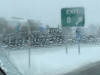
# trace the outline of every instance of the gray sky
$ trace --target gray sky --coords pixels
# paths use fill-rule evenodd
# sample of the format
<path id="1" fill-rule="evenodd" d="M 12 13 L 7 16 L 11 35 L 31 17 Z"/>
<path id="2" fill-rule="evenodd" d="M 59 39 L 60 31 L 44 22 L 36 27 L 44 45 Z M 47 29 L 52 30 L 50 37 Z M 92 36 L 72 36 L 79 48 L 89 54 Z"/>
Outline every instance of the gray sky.
<path id="1" fill-rule="evenodd" d="M 9 17 L 9 18 L 13 16 L 14 17 L 19 17 L 29 19 L 38 20 L 45 24 L 47 24 L 51 26 L 55 26 L 55 27 L 59 24 L 61 24 L 61 8 L 68 7 L 80 7 L 80 6 L 85 8 L 85 16 L 86 22 L 85 24 L 86 26 L 92 24 L 100 24 L 100 0 L 0 0 L 0 17 Z"/>

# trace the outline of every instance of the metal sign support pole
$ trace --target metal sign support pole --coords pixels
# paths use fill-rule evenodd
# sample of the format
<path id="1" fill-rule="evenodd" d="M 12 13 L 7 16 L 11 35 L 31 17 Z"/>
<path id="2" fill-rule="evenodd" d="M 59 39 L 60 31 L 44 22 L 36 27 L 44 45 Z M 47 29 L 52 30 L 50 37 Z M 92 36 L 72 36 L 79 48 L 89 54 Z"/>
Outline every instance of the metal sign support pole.
<path id="1" fill-rule="evenodd" d="M 29 48 L 29 69 L 30 67 L 30 46 Z"/>
<path id="2" fill-rule="evenodd" d="M 68 55 L 68 45 L 66 41 L 66 52 Z"/>
<path id="3" fill-rule="evenodd" d="M 68 45 L 66 45 L 66 52 L 68 55 Z"/>
<path id="4" fill-rule="evenodd" d="M 80 31 L 76 29 L 77 33 L 76 31 L 76 35 L 78 46 L 78 54 L 80 54 L 80 41 L 81 39 L 79 31 L 80 33 Z M 77 35 L 78 33 L 78 37 Z"/>
<path id="5" fill-rule="evenodd" d="M 80 42 L 78 42 L 78 54 L 80 54 Z"/>

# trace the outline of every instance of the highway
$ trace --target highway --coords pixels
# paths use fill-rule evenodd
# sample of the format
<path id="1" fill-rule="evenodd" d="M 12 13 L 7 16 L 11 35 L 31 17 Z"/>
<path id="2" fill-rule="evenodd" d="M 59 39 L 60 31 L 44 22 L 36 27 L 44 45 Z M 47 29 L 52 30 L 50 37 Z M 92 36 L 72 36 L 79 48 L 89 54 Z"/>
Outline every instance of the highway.
<path id="1" fill-rule="evenodd" d="M 82 68 L 79 68 L 79 69 L 69 73 L 63 74 L 64 75 L 100 75 L 100 62 L 96 62 L 96 63 L 89 65 L 88 67 L 86 66 Z M 84 70 L 84 68 L 85 68 L 85 69 Z"/>

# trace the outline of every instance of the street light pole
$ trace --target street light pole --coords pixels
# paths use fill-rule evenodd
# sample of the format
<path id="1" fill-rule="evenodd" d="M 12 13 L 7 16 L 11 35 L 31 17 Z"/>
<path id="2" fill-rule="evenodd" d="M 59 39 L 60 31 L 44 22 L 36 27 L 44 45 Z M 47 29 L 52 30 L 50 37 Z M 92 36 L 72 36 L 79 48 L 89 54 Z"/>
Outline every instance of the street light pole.
<path id="1" fill-rule="evenodd" d="M 31 62 L 31 58 L 30 51 L 31 53 L 30 45 L 31 44 L 30 41 L 31 43 L 30 39 L 31 41 L 30 37 L 31 33 L 30 26 L 31 24 L 29 19 L 28 18 L 29 28 L 28 26 L 29 33 L 28 31 L 29 35 L 28 43 L 29 45 L 29 53 L 28 51 L 29 55 L 29 59 L 28 57 L 29 61 L 29 69 L 30 67 Z"/>

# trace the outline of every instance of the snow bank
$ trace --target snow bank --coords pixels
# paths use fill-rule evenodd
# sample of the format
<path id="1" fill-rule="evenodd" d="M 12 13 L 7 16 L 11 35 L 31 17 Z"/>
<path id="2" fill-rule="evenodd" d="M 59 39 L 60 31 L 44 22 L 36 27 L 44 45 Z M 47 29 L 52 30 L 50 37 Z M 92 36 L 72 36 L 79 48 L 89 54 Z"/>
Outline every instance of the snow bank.
<path id="1" fill-rule="evenodd" d="M 27 50 L 23 50 L 11 51 L 10 54 L 10 59 L 15 65 L 23 75 L 57 75 L 66 73 L 74 70 L 84 65 L 95 62 L 100 60 L 100 48 L 99 46 L 95 46 L 93 47 L 81 47 L 81 53 L 79 56 L 78 52 L 77 47 L 70 48 L 69 46 L 68 51 L 68 55 L 66 52 L 66 48 L 64 47 L 60 47 L 44 48 L 35 48 L 31 49 L 31 66 L 29 70 L 28 61 L 28 48 Z"/>

